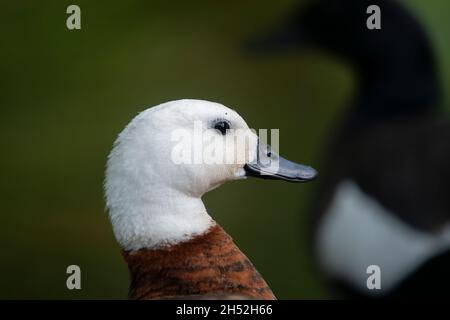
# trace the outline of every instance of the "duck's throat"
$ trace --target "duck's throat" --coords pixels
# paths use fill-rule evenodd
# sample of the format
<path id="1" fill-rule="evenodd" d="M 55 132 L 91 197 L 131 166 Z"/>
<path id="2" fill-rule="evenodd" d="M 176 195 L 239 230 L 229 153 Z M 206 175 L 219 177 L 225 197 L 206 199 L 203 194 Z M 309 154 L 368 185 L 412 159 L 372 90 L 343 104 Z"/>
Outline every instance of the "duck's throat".
<path id="1" fill-rule="evenodd" d="M 248 259 L 237 247 L 230 236 L 219 226 L 215 225 L 204 234 L 185 242 L 161 249 L 143 249 L 136 251 L 123 251 L 123 255 L 128 265 L 131 277 L 131 283 L 129 293 L 129 299 L 157 299 L 174 298 L 181 296 L 190 296 L 218 294 L 227 294 L 243 296 L 258 299 L 276 299 L 266 283 Z"/>
<path id="2" fill-rule="evenodd" d="M 137 250 L 145 248 L 152 249 L 158 249 L 188 241 L 193 238 L 206 232 L 215 224 L 214 220 L 208 214 L 201 198 L 193 197 L 177 193 L 159 193 L 155 195 L 148 194 L 143 197 L 136 197 L 123 202 L 119 205 L 110 207 L 110 216 L 116 238 L 119 243 L 124 250 Z"/>

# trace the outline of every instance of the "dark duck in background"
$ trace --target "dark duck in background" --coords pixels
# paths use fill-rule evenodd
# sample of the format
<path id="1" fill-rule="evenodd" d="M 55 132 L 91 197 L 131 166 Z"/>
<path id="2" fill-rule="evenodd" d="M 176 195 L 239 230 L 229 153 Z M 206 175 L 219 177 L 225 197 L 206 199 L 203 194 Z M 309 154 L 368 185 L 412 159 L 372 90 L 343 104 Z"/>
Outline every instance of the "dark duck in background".
<path id="1" fill-rule="evenodd" d="M 444 296 L 450 284 L 450 123 L 439 109 L 440 87 L 435 59 L 426 33 L 415 17 L 396 1 L 334 0 L 311 1 L 295 11 L 293 15 L 268 35 L 251 42 L 250 46 L 253 51 L 274 53 L 289 49 L 312 47 L 329 52 L 349 63 L 355 74 L 356 94 L 327 149 L 318 196 L 314 200 L 314 209 L 311 213 L 312 249 L 323 274 L 333 289 L 347 297 L 417 297 Z M 366 25 L 367 9 L 372 4 L 381 8 L 381 30 L 369 30 Z M 369 289 L 367 268 L 372 265 L 379 266 L 381 289 Z"/>

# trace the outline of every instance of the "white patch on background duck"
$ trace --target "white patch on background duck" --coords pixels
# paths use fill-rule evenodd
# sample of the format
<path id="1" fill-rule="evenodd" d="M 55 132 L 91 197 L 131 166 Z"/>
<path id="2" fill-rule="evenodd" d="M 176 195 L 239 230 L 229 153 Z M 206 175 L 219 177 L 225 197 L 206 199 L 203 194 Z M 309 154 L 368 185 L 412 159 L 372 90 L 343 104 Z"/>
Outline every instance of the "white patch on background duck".
<path id="1" fill-rule="evenodd" d="M 332 202 L 319 227 L 317 244 L 321 265 L 328 274 L 338 279 L 343 280 L 363 292 L 377 294 L 391 290 L 417 268 L 431 257 L 450 247 L 450 227 L 448 226 L 438 234 L 430 234 L 415 229 L 407 225 L 384 208 L 374 199 L 363 192 L 355 182 L 347 180 L 338 185 Z M 368 290 L 366 286 L 367 275 L 366 268 L 370 265 L 378 265 L 381 269 L 381 290 Z"/>

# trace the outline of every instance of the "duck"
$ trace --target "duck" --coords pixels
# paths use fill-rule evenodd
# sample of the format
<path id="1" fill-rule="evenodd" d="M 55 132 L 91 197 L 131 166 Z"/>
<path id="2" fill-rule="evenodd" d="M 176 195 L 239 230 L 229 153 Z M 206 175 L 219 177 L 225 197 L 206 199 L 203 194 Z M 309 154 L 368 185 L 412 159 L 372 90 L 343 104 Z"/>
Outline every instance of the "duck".
<path id="1" fill-rule="evenodd" d="M 104 184 L 106 205 L 114 233 L 128 267 L 131 279 L 128 297 L 132 299 L 255 299 L 270 300 L 276 298 L 267 283 L 229 235 L 208 213 L 202 199 L 204 194 L 229 181 L 239 180 L 250 177 L 301 183 L 314 180 L 318 172 L 311 167 L 293 162 L 283 158 L 272 148 L 263 142 L 236 111 L 218 103 L 194 99 L 182 99 L 164 103 L 147 109 L 136 116 L 118 136 L 108 157 Z M 219 154 L 230 157 L 225 161 Z M 238 141 L 246 142 L 238 145 Z"/>
<path id="2" fill-rule="evenodd" d="M 276 54 L 289 50 L 299 52 L 307 48 L 327 53 L 349 66 L 355 78 L 355 94 L 335 128 L 326 149 L 320 169 L 323 174 L 316 197 L 311 197 L 309 249 L 323 279 L 333 294 L 340 297 L 372 299 L 383 298 L 443 297 L 450 282 L 450 199 L 448 195 L 450 188 L 450 122 L 441 105 L 441 89 L 435 56 L 428 36 L 423 26 L 400 2 L 392 0 L 315 0 L 293 9 L 291 14 L 268 33 L 249 42 L 253 53 Z M 381 30 L 371 30 L 366 27 L 367 7 L 377 4 L 381 13 Z M 380 285 L 376 288 L 369 287 L 367 283 L 369 277 L 368 266 L 378 266 Z"/>

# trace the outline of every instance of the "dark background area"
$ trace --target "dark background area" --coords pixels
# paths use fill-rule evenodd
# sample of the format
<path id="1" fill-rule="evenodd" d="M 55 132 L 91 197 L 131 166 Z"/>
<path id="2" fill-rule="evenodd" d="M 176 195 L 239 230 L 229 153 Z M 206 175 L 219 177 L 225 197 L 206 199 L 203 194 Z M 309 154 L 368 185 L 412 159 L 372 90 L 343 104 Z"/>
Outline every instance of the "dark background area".
<path id="1" fill-rule="evenodd" d="M 0 238 L 3 248 L 0 260 L 0 298 L 127 298 L 128 272 L 113 235 L 104 206 L 102 187 L 106 157 L 118 133 L 139 111 L 165 101 L 183 98 L 195 98 L 216 101 L 236 109 L 253 128 L 280 128 L 280 152 L 288 158 L 317 167 L 323 148 L 353 91 L 354 79 L 348 66 L 330 56 L 312 50 L 269 58 L 256 58 L 243 52 L 241 43 L 267 29 L 285 16 L 298 1 L 132 1 L 1 1 L 0 99 L 1 193 Z M 260 271 L 279 298 L 326 298 L 330 296 L 321 284 L 306 249 L 306 207 L 320 180 L 312 184 L 299 185 L 255 180 L 248 180 L 228 184 L 206 195 L 204 199 L 209 212 L 231 235 Z M 445 0 L 408 0 L 403 2 L 424 24 L 436 53 L 447 107 L 450 103 L 450 3 Z M 82 13 L 82 30 L 70 31 L 66 28 L 66 7 L 71 4 L 80 5 Z M 69 291 L 66 287 L 66 266 L 78 264 L 82 271 L 82 290 Z"/>

